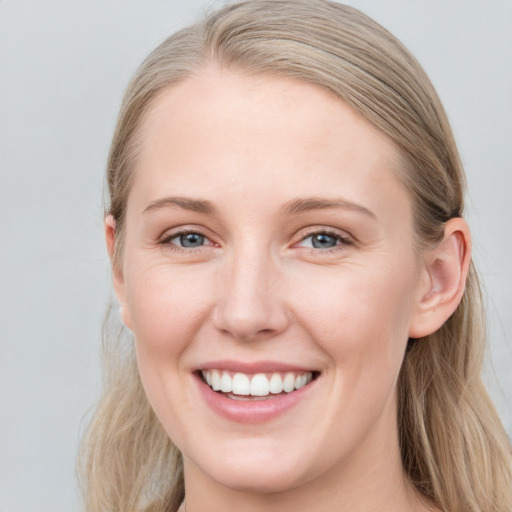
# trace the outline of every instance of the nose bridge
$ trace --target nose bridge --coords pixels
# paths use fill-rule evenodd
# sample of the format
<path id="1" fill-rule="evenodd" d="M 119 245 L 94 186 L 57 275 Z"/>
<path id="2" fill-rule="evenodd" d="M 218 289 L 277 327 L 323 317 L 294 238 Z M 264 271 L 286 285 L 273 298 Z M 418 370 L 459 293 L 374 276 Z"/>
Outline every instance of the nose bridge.
<path id="1" fill-rule="evenodd" d="M 281 287 L 281 275 L 278 263 L 268 249 L 252 242 L 246 241 L 233 250 L 231 256 L 226 262 L 225 281 L 221 283 L 221 287 L 214 317 L 217 328 L 240 339 L 250 339 L 271 336 L 283 331 L 287 324 L 287 315 L 284 304 L 280 295 Z"/>

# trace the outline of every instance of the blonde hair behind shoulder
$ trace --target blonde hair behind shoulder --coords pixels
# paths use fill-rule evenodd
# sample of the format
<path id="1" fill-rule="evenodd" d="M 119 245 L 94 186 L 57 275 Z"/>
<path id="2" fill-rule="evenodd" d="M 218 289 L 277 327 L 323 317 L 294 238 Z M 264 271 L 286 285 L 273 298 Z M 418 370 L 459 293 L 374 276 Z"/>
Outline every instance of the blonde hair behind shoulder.
<path id="1" fill-rule="evenodd" d="M 391 138 L 402 151 L 404 163 L 397 172 L 413 198 L 418 247 L 439 243 L 447 220 L 463 215 L 464 173 L 446 115 L 431 82 L 409 51 L 385 29 L 354 8 L 323 0 L 254 0 L 224 7 L 166 40 L 144 61 L 126 91 L 110 151 L 107 172 L 110 200 L 107 210 L 117 221 L 115 264 L 121 259 L 126 203 L 137 155 L 137 130 L 145 113 L 160 92 L 211 65 L 244 73 L 294 77 L 331 91 Z M 398 420 L 403 466 L 412 484 L 445 512 L 512 512 L 512 454 L 509 440 L 480 378 L 485 344 L 485 325 L 478 277 L 472 266 L 461 303 L 452 317 L 434 335 L 410 341 L 398 382 Z M 85 507 L 88 512 L 175 512 L 184 496 L 181 456 L 151 410 L 140 381 L 131 336 L 107 319 L 104 336 L 105 367 L 103 395 L 82 443 L 80 471 Z"/>

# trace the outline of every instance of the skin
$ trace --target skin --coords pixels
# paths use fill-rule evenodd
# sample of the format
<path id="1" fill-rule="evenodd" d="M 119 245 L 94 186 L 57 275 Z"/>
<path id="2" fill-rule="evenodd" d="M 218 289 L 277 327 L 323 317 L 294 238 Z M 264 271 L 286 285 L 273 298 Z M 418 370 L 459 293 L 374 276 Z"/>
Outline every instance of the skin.
<path id="1" fill-rule="evenodd" d="M 184 456 L 187 511 L 344 510 L 354 512 L 427 510 L 404 476 L 398 446 L 396 383 L 408 339 L 432 333 L 450 316 L 460 299 L 469 262 L 469 234 L 464 221 L 455 218 L 447 224 L 444 241 L 434 250 L 420 254 L 414 245 L 413 208 L 409 194 L 393 172 L 402 161 L 394 143 L 339 100 L 318 87 L 290 79 L 249 77 L 211 68 L 160 95 L 141 125 L 142 145 L 128 202 L 122 258 L 114 273 L 114 283 L 123 311 L 124 322 L 134 333 L 141 377 L 149 400 L 163 426 Z M 321 372 L 310 391 L 293 407 L 272 420 L 257 424 L 240 424 L 219 416 L 203 401 L 193 372 L 205 362 L 224 359 L 251 362 L 265 360 L 290 363 Z M 290 212 L 284 208 L 299 197 L 341 201 L 341 205 Z M 209 201 L 215 211 L 195 211 L 160 200 L 176 196 Z M 205 235 L 205 245 L 183 250 L 179 233 L 185 230 Z M 328 230 L 333 248 L 314 248 L 312 234 Z M 115 241 L 115 220 L 106 218 L 107 244 L 112 255 Z"/>

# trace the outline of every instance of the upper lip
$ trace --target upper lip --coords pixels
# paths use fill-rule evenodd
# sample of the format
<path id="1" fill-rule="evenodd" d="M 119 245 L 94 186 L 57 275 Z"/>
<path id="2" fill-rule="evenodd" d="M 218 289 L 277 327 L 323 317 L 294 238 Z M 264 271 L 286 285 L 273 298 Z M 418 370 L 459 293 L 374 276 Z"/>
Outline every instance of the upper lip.
<path id="1" fill-rule="evenodd" d="M 248 374 L 282 372 L 301 372 L 316 371 L 309 367 L 287 363 L 283 363 L 274 361 L 265 361 L 245 362 L 233 360 L 219 360 L 215 361 L 209 361 L 204 363 L 196 369 L 199 370 L 223 370 Z"/>

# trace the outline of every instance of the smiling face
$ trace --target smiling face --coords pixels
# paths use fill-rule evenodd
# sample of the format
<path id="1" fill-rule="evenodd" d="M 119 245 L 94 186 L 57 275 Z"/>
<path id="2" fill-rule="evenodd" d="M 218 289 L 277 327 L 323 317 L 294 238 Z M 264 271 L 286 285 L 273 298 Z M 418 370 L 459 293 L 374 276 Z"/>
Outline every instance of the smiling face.
<path id="1" fill-rule="evenodd" d="M 328 475 L 337 478 L 399 462 L 396 419 L 396 380 L 422 292 L 424 272 L 414 247 L 412 204 L 407 192 L 394 174 L 401 157 L 390 141 L 343 103 L 318 87 L 287 79 L 247 77 L 211 70 L 171 88 L 157 99 L 141 126 L 142 145 L 128 202 L 121 268 L 115 275 L 115 288 L 124 307 L 124 321 L 134 331 L 140 373 L 148 398 L 169 436 L 184 454 L 185 474 L 240 490 L 283 491 Z"/>

